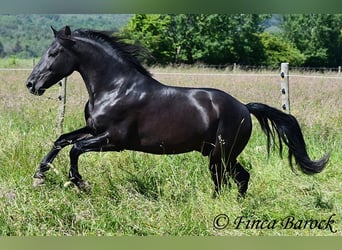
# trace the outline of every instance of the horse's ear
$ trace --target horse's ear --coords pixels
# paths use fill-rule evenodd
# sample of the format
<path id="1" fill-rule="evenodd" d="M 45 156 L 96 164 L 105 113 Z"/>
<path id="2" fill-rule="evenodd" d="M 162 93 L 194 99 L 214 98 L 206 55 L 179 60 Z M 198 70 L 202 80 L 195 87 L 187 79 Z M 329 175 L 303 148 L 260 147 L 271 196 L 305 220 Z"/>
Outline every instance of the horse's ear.
<path id="1" fill-rule="evenodd" d="M 71 35 L 71 30 L 69 26 L 65 26 L 64 31 L 64 35 L 68 37 L 72 36 Z"/>
<path id="2" fill-rule="evenodd" d="M 53 32 L 55 38 L 57 36 L 57 32 L 51 25 L 50 27 Z"/>
<path id="3" fill-rule="evenodd" d="M 60 32 L 58 32 L 57 38 L 61 45 L 65 47 L 72 47 L 75 43 L 71 36 L 71 30 L 69 26 L 65 26 L 64 30 L 63 30 Z"/>

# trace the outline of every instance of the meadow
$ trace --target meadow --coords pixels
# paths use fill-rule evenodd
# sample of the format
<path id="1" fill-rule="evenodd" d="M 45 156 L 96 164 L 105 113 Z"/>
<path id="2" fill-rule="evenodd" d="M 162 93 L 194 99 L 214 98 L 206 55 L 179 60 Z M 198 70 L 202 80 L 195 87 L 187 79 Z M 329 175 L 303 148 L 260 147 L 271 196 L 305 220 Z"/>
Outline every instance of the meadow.
<path id="1" fill-rule="evenodd" d="M 208 167 L 208 159 L 195 152 L 186 154 L 157 156 L 133 151 L 97 153 L 88 153 L 81 156 L 79 165 L 81 175 L 93 185 L 90 193 L 79 192 L 73 185 L 65 187 L 69 168 L 69 146 L 63 150 L 56 159 L 44 185 L 38 188 L 32 188 L 32 176 L 37 166 L 59 135 L 56 124 L 58 105 L 58 86 L 53 87 L 40 97 L 29 94 L 25 87 L 25 81 L 30 72 L 21 70 L 9 71 L 0 70 L 0 235 L 170 235 L 174 236 L 195 235 L 203 236 L 210 235 L 236 236 L 241 235 L 342 235 L 342 99 L 342 78 L 335 78 L 337 73 L 322 74 L 310 72 L 301 73 L 291 72 L 290 83 L 291 113 L 296 116 L 301 125 L 310 157 L 316 160 L 326 153 L 331 153 L 330 162 L 322 173 L 310 177 L 298 171 L 292 173 L 285 152 L 283 160 L 275 147 L 268 158 L 265 137 L 253 117 L 253 132 L 249 143 L 238 159 L 249 169 L 252 176 L 246 199 L 238 199 L 236 186 L 224 189 L 218 198 L 212 199 L 213 186 Z M 222 89 L 244 102 L 260 102 L 280 108 L 280 72 L 235 72 L 211 69 L 183 68 L 151 68 L 155 78 L 166 84 L 179 86 L 210 87 Z M 88 96 L 79 75 L 75 73 L 67 79 L 67 100 L 64 133 L 84 126 L 83 109 Z M 301 77 L 302 74 L 316 77 Z M 163 74 L 172 72 L 177 74 Z"/>

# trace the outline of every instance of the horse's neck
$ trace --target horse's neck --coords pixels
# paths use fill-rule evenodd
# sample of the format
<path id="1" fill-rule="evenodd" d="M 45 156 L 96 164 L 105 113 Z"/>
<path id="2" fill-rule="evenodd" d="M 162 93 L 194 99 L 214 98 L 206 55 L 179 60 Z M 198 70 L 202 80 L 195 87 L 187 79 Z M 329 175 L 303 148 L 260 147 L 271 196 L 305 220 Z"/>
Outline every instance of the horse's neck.
<path id="1" fill-rule="evenodd" d="M 122 62 L 123 58 L 117 57 L 115 53 L 112 54 L 113 51 L 108 52 L 104 46 L 102 50 L 93 50 L 89 47 L 88 40 L 82 44 L 85 45 L 78 48 L 80 56 L 81 54 L 83 58 L 79 58 L 79 62 L 80 62 L 78 70 L 82 77 L 85 83 L 90 99 L 95 95 L 100 92 L 109 92 L 119 88 L 125 87 L 126 83 L 128 85 L 138 79 L 140 83 L 142 79 L 149 77 L 145 75 L 136 68 L 134 67 L 130 68 L 130 66 Z"/>
<path id="2" fill-rule="evenodd" d="M 134 86 L 138 86 L 135 83 L 142 82 L 141 80 L 146 77 L 142 74 L 134 69 L 126 74 L 122 72 L 127 72 L 127 68 L 121 70 L 120 67 L 115 67 L 111 67 L 106 69 L 102 68 L 96 68 L 96 70 L 93 68 L 87 68 L 79 70 L 87 89 L 89 96 L 89 101 L 92 103 L 96 95 L 100 95 L 107 92 L 112 92 L 116 90 L 121 90 L 125 88 L 131 88 L 133 83 L 134 83 Z M 136 80 L 139 79 L 139 81 Z"/>
<path id="3" fill-rule="evenodd" d="M 110 82 L 114 80 L 115 76 L 115 72 L 113 70 L 114 66 L 110 63 L 104 60 L 104 61 L 82 60 L 82 64 L 79 66 L 78 71 L 82 77 L 85 84 L 87 88 L 89 93 L 98 91 L 99 88 L 103 89 L 104 88 L 109 87 L 111 86 L 107 86 Z"/>

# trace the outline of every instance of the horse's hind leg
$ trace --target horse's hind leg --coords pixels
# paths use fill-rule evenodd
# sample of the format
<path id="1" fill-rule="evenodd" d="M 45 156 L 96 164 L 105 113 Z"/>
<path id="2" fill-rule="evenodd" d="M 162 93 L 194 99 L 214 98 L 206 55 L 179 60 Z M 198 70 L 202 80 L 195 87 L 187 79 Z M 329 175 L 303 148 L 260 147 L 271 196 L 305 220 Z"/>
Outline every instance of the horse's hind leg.
<path id="1" fill-rule="evenodd" d="M 234 180 L 238 187 L 238 189 L 240 196 L 244 198 L 246 194 L 246 192 L 248 188 L 248 183 L 250 178 L 250 174 L 247 171 L 239 162 L 236 162 L 231 164 L 230 175 Z"/>
<path id="2" fill-rule="evenodd" d="M 223 164 L 222 160 L 217 160 L 211 157 L 210 160 L 210 168 L 212 179 L 214 183 L 215 187 L 215 191 L 213 197 L 217 197 L 223 185 L 227 185 L 230 187 L 229 177 L 233 178 L 234 182 L 237 184 L 238 188 L 239 195 L 243 198 L 245 197 L 248 187 L 248 183 L 250 178 L 250 174 L 248 172 L 239 162 L 235 161 L 233 163 L 229 162 Z"/>
<path id="3" fill-rule="evenodd" d="M 222 168 L 220 163 L 212 163 L 214 164 L 210 164 L 210 166 L 209 166 L 213 182 L 214 182 L 215 187 L 213 195 L 213 198 L 215 198 L 218 196 L 222 186 L 224 175 L 223 168 Z"/>
<path id="4" fill-rule="evenodd" d="M 217 157 L 212 157 L 212 159 L 215 164 L 210 163 L 211 169 L 213 166 L 217 167 L 218 171 L 212 171 L 212 174 L 215 185 L 215 190 L 217 193 L 222 184 L 227 184 L 230 188 L 229 177 L 233 178 L 234 182 L 237 184 L 240 197 L 245 197 L 246 192 L 248 188 L 248 184 L 250 175 L 244 168 L 241 164 L 237 162 L 236 157 L 242 150 L 245 146 L 248 138 L 248 136 L 242 137 L 241 135 L 238 142 L 235 137 L 233 140 L 228 137 L 224 141 L 220 135 L 218 138 L 218 142 L 213 152 L 218 151 L 219 158 L 214 154 Z M 214 178 L 217 178 L 216 184 Z"/>
<path id="5" fill-rule="evenodd" d="M 211 153 L 209 157 L 210 161 L 209 163 L 209 167 L 211 174 L 212 179 L 214 183 L 215 189 L 214 188 L 213 198 L 217 197 L 222 187 L 222 185 L 230 185 L 228 178 L 228 174 L 225 167 L 223 165 L 221 157 L 221 153 L 220 150 L 214 149 Z"/>
<path id="6" fill-rule="evenodd" d="M 66 146 L 67 146 L 87 137 L 91 135 L 89 129 L 86 127 L 79 129 L 69 133 L 61 135 L 54 143 L 52 149 L 48 152 L 39 165 L 33 177 L 34 178 L 33 182 L 33 186 L 38 186 L 44 183 L 45 181 L 45 172 L 49 170 L 51 166 L 51 164 L 58 154 L 60 150 Z"/>

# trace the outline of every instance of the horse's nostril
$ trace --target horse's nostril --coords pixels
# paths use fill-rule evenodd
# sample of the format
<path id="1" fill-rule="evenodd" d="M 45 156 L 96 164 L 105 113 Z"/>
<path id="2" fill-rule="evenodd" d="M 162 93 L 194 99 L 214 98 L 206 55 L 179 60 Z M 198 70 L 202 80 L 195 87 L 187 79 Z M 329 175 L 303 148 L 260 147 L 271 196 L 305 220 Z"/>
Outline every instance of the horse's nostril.
<path id="1" fill-rule="evenodd" d="M 33 87 L 33 83 L 29 81 L 26 83 L 26 87 L 30 89 Z"/>

